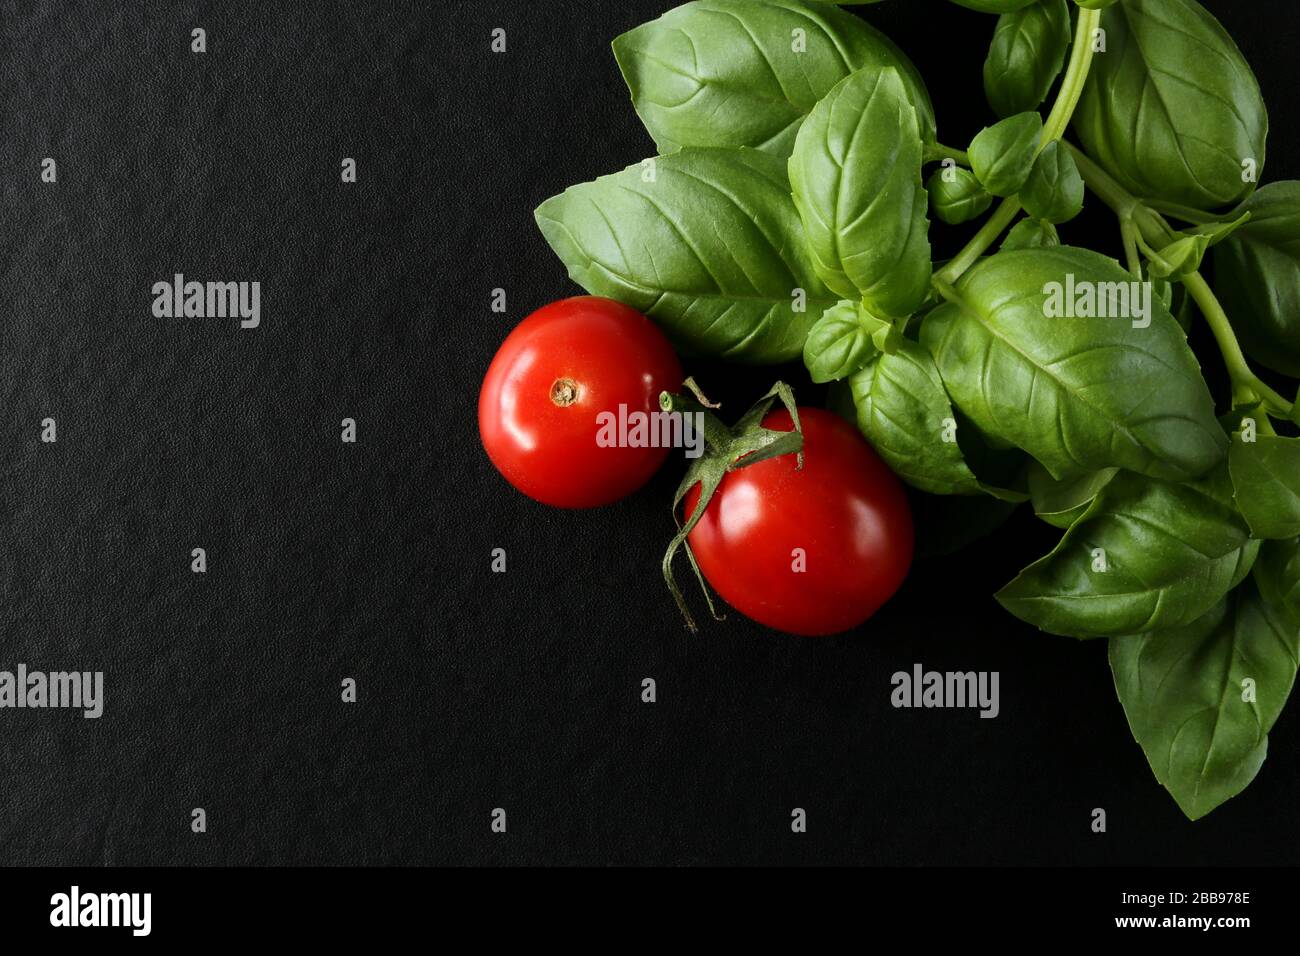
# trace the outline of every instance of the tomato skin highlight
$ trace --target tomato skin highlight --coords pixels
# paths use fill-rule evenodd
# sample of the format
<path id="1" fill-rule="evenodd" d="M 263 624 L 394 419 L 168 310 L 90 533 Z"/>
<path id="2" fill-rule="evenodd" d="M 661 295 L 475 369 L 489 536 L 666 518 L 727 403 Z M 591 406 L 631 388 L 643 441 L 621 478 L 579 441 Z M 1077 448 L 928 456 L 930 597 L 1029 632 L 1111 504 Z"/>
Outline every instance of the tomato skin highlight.
<path id="1" fill-rule="evenodd" d="M 913 556 L 914 534 L 909 503 L 902 484 L 853 426 L 822 408 L 798 408 L 804 439 L 804 468 L 797 472 L 795 454 L 785 455 L 728 472 L 687 540 L 707 581 L 728 604 L 759 623 L 796 635 L 819 636 L 844 632 L 864 622 L 897 591 L 906 576 Z M 781 408 L 764 417 L 763 427 L 787 432 L 793 428 L 789 412 Z M 698 485 L 685 496 L 685 513 L 688 519 L 699 501 Z M 797 571 L 796 547 L 804 550 L 805 571 Z"/>
<path id="2" fill-rule="evenodd" d="M 658 412 L 660 392 L 680 390 L 683 378 L 680 363 L 664 335 L 646 316 L 618 302 L 594 296 L 579 296 L 547 305 L 528 316 L 509 334 L 490 363 L 479 395 L 478 416 L 481 441 L 492 463 L 515 488 L 541 503 L 564 508 L 594 507 L 617 501 L 644 485 L 665 460 L 670 448 L 599 446 L 597 417 L 602 411 L 618 415 L 620 404 L 629 412 Z"/>

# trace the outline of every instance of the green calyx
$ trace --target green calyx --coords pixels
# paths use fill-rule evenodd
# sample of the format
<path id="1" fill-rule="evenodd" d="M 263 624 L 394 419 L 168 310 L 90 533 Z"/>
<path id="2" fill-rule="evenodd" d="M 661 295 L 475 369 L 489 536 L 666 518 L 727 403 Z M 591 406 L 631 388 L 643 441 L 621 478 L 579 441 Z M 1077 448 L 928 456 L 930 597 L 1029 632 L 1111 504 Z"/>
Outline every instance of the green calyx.
<path id="1" fill-rule="evenodd" d="M 798 470 L 803 466 L 803 434 L 792 389 L 779 380 L 734 426 L 726 426 L 712 411 L 719 406 L 709 403 L 691 378 L 684 383 L 690 394 L 660 393 L 660 406 L 663 411 L 690 416 L 703 427 L 705 452 L 692 462 L 673 496 L 672 511 L 678 530 L 666 549 L 662 565 L 664 578 L 690 631 L 696 632 L 698 628 L 673 575 L 672 565 L 679 548 L 684 550 L 703 591 L 710 613 L 715 620 L 722 620 L 687 539 L 706 511 L 713 496 L 727 473 L 782 455 L 796 453 Z M 761 422 L 778 399 L 792 416 L 793 431 L 776 431 L 763 427 Z M 700 494 L 693 511 L 684 524 L 678 517 L 678 508 L 692 488 L 700 486 Z"/>

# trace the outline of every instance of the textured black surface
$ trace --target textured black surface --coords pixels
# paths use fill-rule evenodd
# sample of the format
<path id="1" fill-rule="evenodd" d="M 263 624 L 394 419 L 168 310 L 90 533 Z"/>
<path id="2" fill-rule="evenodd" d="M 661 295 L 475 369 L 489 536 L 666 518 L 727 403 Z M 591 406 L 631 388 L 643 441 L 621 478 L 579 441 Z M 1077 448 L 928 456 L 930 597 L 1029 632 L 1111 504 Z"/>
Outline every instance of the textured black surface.
<path id="1" fill-rule="evenodd" d="M 734 616 L 689 639 L 657 575 L 676 464 L 632 500 L 590 514 L 549 511 L 510 491 L 480 451 L 473 414 L 481 373 L 507 330 L 534 308 L 574 290 L 532 224 L 532 207 L 565 186 L 620 167 L 650 153 L 607 47 L 611 37 L 669 7 L 667 0 L 457 3 L 3 3 L 0 14 L 0 665 L 105 670 L 107 706 L 99 721 L 62 711 L 0 711 L 0 863 L 417 863 L 432 862 L 1295 863 L 1300 842 L 1300 705 L 1277 722 L 1267 763 L 1248 792 L 1192 825 L 1153 779 L 1115 700 L 1103 647 L 1040 635 L 1000 611 L 990 594 L 1051 539 L 1026 516 L 964 554 L 919 565 L 899 597 L 857 634 L 817 642 L 777 636 Z M 938 106 L 941 138 L 959 145 L 987 121 L 978 75 L 994 20 L 931 0 L 861 8 L 919 63 Z M 1212 2 L 1258 71 L 1273 117 L 1267 179 L 1299 175 L 1293 48 L 1300 17 L 1293 4 L 1238 4 Z M 1002 715 L 891 709 L 889 676 L 912 666 L 1001 671 Z M 193 278 L 261 281 L 263 322 L 254 332 L 220 319 L 153 319 L 150 286 L 178 270 Z M 733 411 L 758 395 L 775 372 L 695 369 Z M 1094 212 L 1062 231 L 1068 239 L 1114 243 L 1109 214 Z M 359 183 L 339 184 L 341 157 L 358 159 Z M 359 444 L 340 444 L 341 418 L 358 419 Z M 42 157 L 58 159 L 58 185 L 38 181 Z M 491 808 L 508 809 L 509 833 L 489 832 Z M 1107 808 L 1109 833 L 1089 832 L 1091 808 Z M 208 30 L 208 54 L 188 50 L 193 26 Z M 191 548 L 207 548 L 207 575 L 190 573 Z M 659 703 L 639 702 L 642 677 L 657 679 Z M 790 833 L 791 807 L 808 810 L 808 833 Z M 508 573 L 489 573 L 491 548 L 507 549 Z M 508 30 L 508 53 L 489 52 L 490 29 Z M 489 311 L 492 288 L 508 290 L 509 314 Z M 58 419 L 57 445 L 37 439 L 45 416 Z M 340 703 L 342 678 L 359 681 L 359 703 Z M 207 810 L 208 833 L 190 832 L 191 808 Z"/>

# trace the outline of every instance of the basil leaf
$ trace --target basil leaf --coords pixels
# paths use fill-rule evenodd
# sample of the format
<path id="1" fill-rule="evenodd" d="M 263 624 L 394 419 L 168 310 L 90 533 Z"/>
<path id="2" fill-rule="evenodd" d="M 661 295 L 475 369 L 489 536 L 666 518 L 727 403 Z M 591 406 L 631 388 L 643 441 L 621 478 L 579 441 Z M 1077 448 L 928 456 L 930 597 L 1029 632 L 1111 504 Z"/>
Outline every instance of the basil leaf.
<path id="1" fill-rule="evenodd" d="M 995 196 L 1006 197 L 1017 193 L 1024 184 L 1033 165 L 1042 128 L 1042 118 L 1035 112 L 1023 112 L 985 128 L 972 141 L 968 153 L 972 170 L 987 190 Z"/>
<path id="2" fill-rule="evenodd" d="M 1283 541 L 1272 540 L 1263 542 L 1253 572 L 1253 576 L 1263 598 L 1296 626 L 1300 626 L 1300 537 Z"/>
<path id="3" fill-rule="evenodd" d="M 984 91 L 989 104 L 998 115 L 1004 117 L 1037 109 L 1043 102 L 1064 64 L 1072 34 L 1068 0 L 1043 0 L 1002 15 L 999 19 L 983 70 Z"/>
<path id="4" fill-rule="evenodd" d="M 1266 758 L 1268 736 L 1294 685 L 1300 648 L 1300 626 L 1287 621 L 1263 600 L 1253 584 L 1248 582 L 1198 620 L 1177 629 L 1112 639 L 1108 652 L 1117 690 L 1134 737 L 1142 747 L 1154 773 L 1190 819 L 1199 819 L 1247 787 Z"/>
<path id="5" fill-rule="evenodd" d="M 843 298 L 859 298 L 876 315 L 900 317 L 913 313 L 929 293 L 931 268 L 926 195 L 920 176 L 923 153 L 916 117 L 897 69 L 859 71 L 841 82 L 818 104 L 800 130 L 789 163 L 790 184 L 819 276 Z"/>
<path id="6" fill-rule="evenodd" d="M 934 117 L 928 94 L 916 69 L 890 40 L 857 17 L 828 5 L 814 7 L 791 0 L 695 0 L 623 35 L 613 41 L 614 54 L 632 95 L 634 106 L 661 153 L 685 146 L 750 146 L 788 157 L 800 124 L 818 101 L 845 77 L 860 69 L 897 68 L 917 114 L 920 133 L 928 141 L 934 141 Z"/>
<path id="7" fill-rule="evenodd" d="M 1116 466 L 1157 477 L 1184 479 L 1204 474 L 1224 457 L 1228 440 L 1214 415 L 1213 401 L 1184 335 L 1166 308 L 1112 260 L 1088 250 L 1064 247 L 1000 252 L 972 267 L 955 287 L 961 306 L 949 303 L 936 309 L 922 326 L 921 339 L 934 354 L 951 399 L 982 431 L 1023 449 L 1059 478 Z M 1099 317 L 1064 317 L 1073 313 Z"/>
<path id="8" fill-rule="evenodd" d="M 756 150 L 686 149 L 570 189 L 542 204 L 535 213 L 540 230 L 567 267 L 572 279 L 591 293 L 617 299 L 651 316 L 681 349 L 697 354 L 753 363 L 779 363 L 797 358 L 814 319 L 839 300 L 819 281 L 805 247 L 782 160 Z"/>
<path id="9" fill-rule="evenodd" d="M 977 494 L 982 490 L 979 481 L 966 463 L 956 437 L 957 422 L 932 357 L 920 345 L 905 338 L 894 353 L 881 356 L 849 380 L 857 410 L 859 429 L 898 477 L 917 488 L 936 494 Z"/>
<path id="10" fill-rule="evenodd" d="M 1300 535 L 1300 439 L 1257 434 L 1254 441 L 1244 441 L 1240 434 L 1235 434 L 1229 448 L 1229 467 L 1237 505 L 1255 537 L 1285 539 Z"/>
<path id="11" fill-rule="evenodd" d="M 1300 377 L 1300 181 L 1285 181 L 1266 185 L 1244 202 L 1235 212 L 1250 214 L 1250 219 L 1214 250 L 1215 290 L 1228 313 L 1244 350 L 1259 363 L 1292 377 Z"/>
<path id="12" fill-rule="evenodd" d="M 1205 236 L 1208 241 L 1208 246 L 1212 247 L 1228 238 L 1251 219 L 1251 212 L 1245 212 L 1232 220 L 1226 220 L 1200 224 L 1183 231 L 1180 235 L 1196 235 Z"/>
<path id="13" fill-rule="evenodd" d="M 1062 223 L 1071 220 L 1082 211 L 1084 200 L 1084 183 L 1069 149 L 1061 146 L 1060 141 L 1052 141 L 1038 153 L 1027 179 L 1019 192 L 1019 198 L 1027 213 L 1032 217 L 1052 223 Z"/>
<path id="14" fill-rule="evenodd" d="M 1031 502 L 1038 517 L 1056 527 L 1067 529 L 1084 513 L 1099 493 L 1118 474 L 1118 469 L 1110 468 L 1082 474 L 1076 477 L 1060 480 L 1053 478 L 1038 462 L 1031 462 L 1027 474 Z"/>
<path id="15" fill-rule="evenodd" d="M 1259 545 L 1233 507 L 1200 484 L 1181 484 L 1120 472 L 1105 486 L 1050 553 L 1024 570 L 995 596 L 1014 615 L 1050 633 L 1081 638 L 1120 635 L 1181 626 L 1201 616 L 1242 580 L 1253 564 Z"/>
<path id="16" fill-rule="evenodd" d="M 1059 236 L 1054 224 L 1034 219 L 1023 219 L 1010 230 L 1000 246 L 1000 251 L 1014 251 L 1018 249 L 1049 248 L 1060 245 Z"/>
<path id="17" fill-rule="evenodd" d="M 949 166 L 935 170 L 926 187 L 935 216 L 947 224 L 959 224 L 975 218 L 984 212 L 991 203 L 992 197 L 983 187 L 973 173 L 961 167 Z"/>
<path id="18" fill-rule="evenodd" d="M 1095 56 L 1073 123 L 1086 151 L 1130 191 L 1144 198 L 1158 198 L 1204 210 L 1244 199 L 1254 187 L 1243 173 L 1250 168 L 1258 179 L 1264 167 L 1267 113 L 1256 78 L 1235 43 L 1215 18 L 1194 0 L 1125 0 L 1105 10 L 1101 18 L 1108 50 Z"/>
<path id="19" fill-rule="evenodd" d="M 1210 237 L 1205 235 L 1192 235 L 1180 237 L 1157 251 L 1149 260 L 1148 271 L 1150 275 L 1158 278 L 1174 280 L 1182 278 L 1199 269 L 1202 260 L 1209 247 Z"/>
<path id="20" fill-rule="evenodd" d="M 1119 1 L 1117 0 L 1075 0 L 1076 4 L 1080 7 L 1088 9 L 1103 9 Z"/>
<path id="21" fill-rule="evenodd" d="M 828 309 L 810 331 L 803 350 L 804 361 L 814 382 L 821 383 L 843 379 L 862 368 L 878 354 L 878 347 L 873 338 L 879 330 L 891 328 L 890 323 L 872 316 L 856 302 L 844 301 Z"/>

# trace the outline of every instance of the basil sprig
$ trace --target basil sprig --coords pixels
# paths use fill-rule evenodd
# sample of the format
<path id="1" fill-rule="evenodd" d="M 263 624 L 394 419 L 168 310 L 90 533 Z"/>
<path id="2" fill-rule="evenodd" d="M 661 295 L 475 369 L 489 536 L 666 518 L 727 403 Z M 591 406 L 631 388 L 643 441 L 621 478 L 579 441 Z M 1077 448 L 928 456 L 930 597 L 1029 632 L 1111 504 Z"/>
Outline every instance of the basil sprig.
<path id="1" fill-rule="evenodd" d="M 1242 790 L 1262 767 L 1269 733 L 1294 683 L 1300 631 L 1300 421 L 1296 382 L 1262 377 L 1251 363 L 1300 378 L 1300 182 L 1263 185 L 1268 116 L 1255 75 L 1226 31 L 1196 0 L 954 0 L 990 15 L 982 84 L 994 113 L 964 149 L 941 143 L 927 86 L 902 51 L 868 23 L 872 4 L 813 0 L 693 0 L 614 40 L 615 60 L 658 155 L 562 193 L 537 209 L 537 223 L 577 284 L 645 311 L 689 354 L 749 363 L 802 362 L 902 479 L 928 493 L 952 496 L 938 509 L 953 547 L 993 528 L 1019 500 L 1062 533 L 1059 542 L 998 592 L 1007 610 L 1050 634 L 1108 639 L 1117 694 L 1155 775 L 1190 818 L 1200 817 Z M 800 433 L 767 433 L 752 413 L 732 430 L 709 418 L 712 454 L 686 478 L 707 488 L 741 459 L 799 451 Z M 1069 245 L 1068 224 L 1083 206 L 1085 188 L 1117 215 L 1116 241 L 1094 251 Z M 1213 396 L 1200 369 L 1207 362 L 1227 369 L 1229 389 Z M 933 263 L 931 239 L 958 228 L 953 258 Z M 764 398 L 757 410 L 794 399 L 783 385 Z M 690 395 L 665 398 L 672 407 L 695 407 Z M 1192 322 L 1205 322 L 1210 335 L 1187 335 Z M 1218 356 L 1193 353 L 1211 340 Z M 1214 286 L 1201 272 L 1212 258 Z M 683 545 L 684 527 L 664 563 Z"/>

